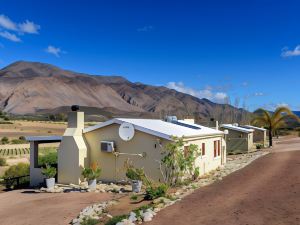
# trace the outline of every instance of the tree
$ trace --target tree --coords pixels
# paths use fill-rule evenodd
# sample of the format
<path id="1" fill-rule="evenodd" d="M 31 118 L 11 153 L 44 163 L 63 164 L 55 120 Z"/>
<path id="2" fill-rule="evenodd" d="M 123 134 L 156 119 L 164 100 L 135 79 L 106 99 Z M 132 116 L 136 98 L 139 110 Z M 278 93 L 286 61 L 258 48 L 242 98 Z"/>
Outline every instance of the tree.
<path id="1" fill-rule="evenodd" d="M 185 175 L 189 175 L 190 178 L 195 177 L 199 176 L 194 173 L 199 173 L 199 168 L 196 167 L 195 164 L 196 159 L 201 155 L 201 151 L 199 150 L 197 145 L 191 144 L 187 146 L 187 142 L 182 138 L 173 137 L 173 141 L 168 143 L 165 147 L 162 152 L 163 157 L 160 163 L 160 168 L 165 184 L 166 182 L 169 186 L 173 186 L 179 183 L 180 179 L 184 178 Z"/>
<path id="2" fill-rule="evenodd" d="M 278 129 L 285 126 L 288 119 L 294 119 L 298 121 L 299 121 L 299 119 L 296 115 L 291 112 L 289 108 L 285 107 L 278 107 L 275 111 L 274 113 L 270 113 L 270 112 L 266 110 L 261 108 L 255 111 L 256 115 L 256 117 L 252 120 L 252 124 L 255 125 L 259 125 L 264 126 L 268 129 L 269 133 L 269 145 L 273 147 L 273 136 Z"/>
<path id="3" fill-rule="evenodd" d="M 1 141 L 2 144 L 9 144 L 9 140 L 6 136 L 2 138 Z"/>

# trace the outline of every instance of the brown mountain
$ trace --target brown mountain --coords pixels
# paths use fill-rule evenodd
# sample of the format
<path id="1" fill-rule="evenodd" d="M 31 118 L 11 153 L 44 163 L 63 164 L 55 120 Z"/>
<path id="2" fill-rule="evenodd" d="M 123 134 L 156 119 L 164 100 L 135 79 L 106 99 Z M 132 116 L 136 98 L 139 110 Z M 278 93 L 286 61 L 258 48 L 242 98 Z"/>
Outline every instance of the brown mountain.
<path id="1" fill-rule="evenodd" d="M 101 114 L 106 117 L 115 116 L 161 117 L 168 114 L 176 115 L 180 117 L 196 115 L 202 118 L 209 118 L 213 117 L 226 122 L 234 120 L 239 122 L 249 116 L 249 113 L 241 109 L 235 108 L 229 105 L 216 104 L 206 99 L 199 99 L 190 95 L 160 86 L 154 86 L 137 83 L 133 83 L 120 76 L 98 76 L 79 73 L 61 69 L 52 65 L 36 62 L 32 62 L 18 61 L 0 70 L 0 109 L 12 114 L 19 115 L 55 113 L 67 111 L 69 105 L 76 104 L 81 106 L 92 115 Z"/>

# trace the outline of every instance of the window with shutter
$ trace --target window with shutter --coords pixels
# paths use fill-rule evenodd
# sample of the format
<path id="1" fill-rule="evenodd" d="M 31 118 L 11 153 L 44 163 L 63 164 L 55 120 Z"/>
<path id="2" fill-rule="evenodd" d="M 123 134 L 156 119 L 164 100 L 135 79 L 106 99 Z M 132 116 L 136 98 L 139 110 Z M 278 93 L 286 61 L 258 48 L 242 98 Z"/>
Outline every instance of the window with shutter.
<path id="1" fill-rule="evenodd" d="M 205 143 L 202 143 L 202 154 L 204 157 L 205 153 Z"/>
<path id="2" fill-rule="evenodd" d="M 218 156 L 217 155 L 217 141 L 214 141 L 214 157 Z"/>
<path id="3" fill-rule="evenodd" d="M 218 140 L 218 156 L 220 156 L 221 147 L 220 144 L 220 140 Z"/>
<path id="4" fill-rule="evenodd" d="M 189 146 L 184 146 L 184 156 L 187 157 L 189 150 Z"/>

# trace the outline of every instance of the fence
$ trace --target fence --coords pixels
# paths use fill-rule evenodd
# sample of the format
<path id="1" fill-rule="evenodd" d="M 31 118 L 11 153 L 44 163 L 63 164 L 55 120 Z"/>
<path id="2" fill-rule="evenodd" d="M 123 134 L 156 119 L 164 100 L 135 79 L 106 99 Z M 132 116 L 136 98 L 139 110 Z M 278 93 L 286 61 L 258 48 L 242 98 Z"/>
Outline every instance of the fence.
<path id="1" fill-rule="evenodd" d="M 4 178 L 3 181 L 3 182 L 7 189 L 8 188 L 14 188 L 12 189 L 27 187 L 29 184 L 29 179 L 30 175 L 25 175 L 21 176 L 8 178 Z"/>

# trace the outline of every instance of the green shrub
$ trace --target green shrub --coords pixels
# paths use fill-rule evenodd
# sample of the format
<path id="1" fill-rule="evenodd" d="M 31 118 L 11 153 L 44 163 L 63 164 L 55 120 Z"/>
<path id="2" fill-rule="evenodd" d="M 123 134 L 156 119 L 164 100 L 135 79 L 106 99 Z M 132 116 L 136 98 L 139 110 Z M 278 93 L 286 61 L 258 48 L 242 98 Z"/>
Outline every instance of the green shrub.
<path id="1" fill-rule="evenodd" d="M 9 144 L 9 139 L 7 137 L 3 137 L 1 140 L 1 143 L 4 144 Z"/>
<path id="2" fill-rule="evenodd" d="M 144 175 L 144 171 L 143 168 L 128 168 L 126 172 L 126 177 L 131 180 L 142 180 L 145 174 Z"/>
<path id="3" fill-rule="evenodd" d="M 194 170 L 193 179 L 195 180 L 199 177 L 200 173 L 200 168 L 198 167 L 197 166 Z"/>
<path id="4" fill-rule="evenodd" d="M 40 166 L 44 167 L 45 166 L 48 164 L 50 165 L 57 164 L 57 152 L 50 152 L 45 155 L 40 155 L 38 159 L 39 165 Z"/>
<path id="5" fill-rule="evenodd" d="M 0 121 L 0 124 L 13 124 L 13 122 L 7 121 Z"/>
<path id="6" fill-rule="evenodd" d="M 257 144 L 256 147 L 257 151 L 258 150 L 263 148 L 263 145 L 261 144 Z"/>
<path id="7" fill-rule="evenodd" d="M 142 181 L 145 177 L 145 173 L 143 168 L 135 168 L 132 163 L 129 159 L 125 162 L 126 173 L 126 177 L 131 180 L 138 180 Z"/>
<path id="8" fill-rule="evenodd" d="M 116 225 L 119 221 L 120 223 L 123 219 L 127 219 L 128 217 L 128 215 L 121 215 L 119 216 L 115 216 L 109 220 L 109 221 L 104 224 L 107 225 Z"/>
<path id="9" fill-rule="evenodd" d="M 7 165 L 6 160 L 5 158 L 1 158 L 0 156 L 0 166 L 6 166 Z"/>
<path id="10" fill-rule="evenodd" d="M 101 174 L 101 169 L 96 163 L 92 163 L 92 165 L 88 168 L 84 168 L 82 172 L 82 176 L 88 180 L 93 180 L 99 178 Z"/>
<path id="11" fill-rule="evenodd" d="M 23 144 L 28 142 L 26 140 L 14 139 L 10 142 L 13 144 Z"/>
<path id="12" fill-rule="evenodd" d="M 85 217 L 81 223 L 79 224 L 82 225 L 95 225 L 99 224 L 99 221 L 96 219 L 91 218 L 89 217 Z"/>
<path id="13" fill-rule="evenodd" d="M 136 201 L 138 198 L 138 196 L 136 195 L 132 195 L 130 198 L 131 200 Z"/>
<path id="14" fill-rule="evenodd" d="M 57 172 L 57 171 L 55 167 L 52 167 L 47 164 L 45 168 L 42 168 L 42 173 L 45 177 L 46 175 L 46 178 L 54 178 Z"/>
<path id="15" fill-rule="evenodd" d="M 19 136 L 19 140 L 27 141 L 25 140 L 27 139 L 23 136 Z"/>
<path id="16" fill-rule="evenodd" d="M 147 200 L 151 200 L 161 197 L 165 197 L 167 193 L 169 187 L 167 186 L 169 185 L 164 184 L 160 184 L 158 185 L 149 185 L 146 189 L 145 199 Z"/>
<path id="17" fill-rule="evenodd" d="M 3 178 L 6 179 L 12 178 L 29 175 L 29 172 L 30 168 L 29 164 L 23 163 L 19 163 L 16 165 L 10 166 L 5 172 Z M 7 180 L 5 183 L 6 187 L 9 188 L 14 188 L 17 184 L 17 180 Z M 23 177 L 25 178 L 20 178 L 20 185 L 24 185 L 29 184 L 29 177 Z"/>

